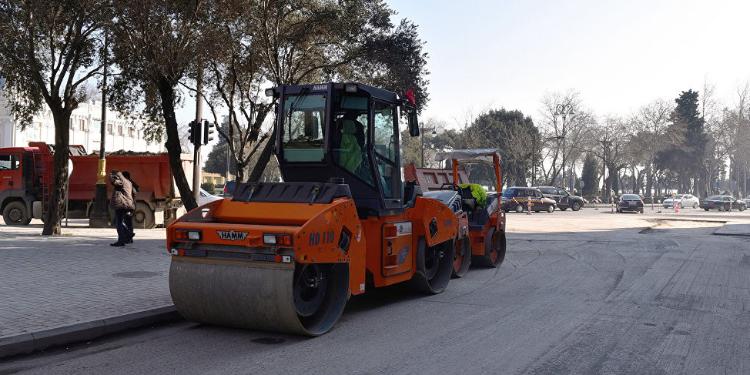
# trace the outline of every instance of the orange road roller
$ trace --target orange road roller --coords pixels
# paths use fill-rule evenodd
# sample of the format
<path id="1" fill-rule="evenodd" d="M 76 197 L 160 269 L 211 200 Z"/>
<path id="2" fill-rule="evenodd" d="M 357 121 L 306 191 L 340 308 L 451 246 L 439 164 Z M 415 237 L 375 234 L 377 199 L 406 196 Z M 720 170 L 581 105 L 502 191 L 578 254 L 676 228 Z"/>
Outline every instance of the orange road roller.
<path id="1" fill-rule="evenodd" d="M 176 309 L 188 320 L 225 326 L 275 331 L 312 336 L 324 334 L 332 328 L 340 317 L 350 296 L 364 293 L 367 289 L 405 283 L 427 294 L 442 293 L 451 278 L 457 230 L 456 217 L 450 207 L 438 200 L 422 196 L 415 183 L 403 183 L 400 170 L 399 125 L 408 126 L 410 136 L 419 136 L 415 103 L 392 92 L 357 83 L 329 83 L 310 85 L 287 85 L 265 90 L 276 102 L 275 153 L 284 182 L 240 184 L 231 198 L 213 202 L 190 211 L 167 228 L 167 248 L 171 256 L 169 287 Z"/>
<path id="2" fill-rule="evenodd" d="M 506 251 L 506 217 L 501 207 L 502 176 L 501 159 L 496 149 L 470 149 L 439 152 L 434 160 L 449 163 L 451 169 L 417 168 L 412 164 L 406 167 L 404 172 L 406 181 L 413 181 L 424 191 L 424 195 L 443 201 L 453 209 L 457 220 L 457 237 L 454 241 L 457 245 L 454 255 L 453 276 L 461 277 L 468 271 L 470 263 L 487 267 L 499 267 L 504 260 Z M 491 170 L 488 183 L 494 185 L 495 192 L 482 191 L 483 199 L 478 199 L 466 185 L 472 182 L 463 166 L 481 164 L 491 167 L 484 170 Z M 474 188 L 480 188 L 478 183 Z M 464 246 L 469 247 L 468 251 Z"/>

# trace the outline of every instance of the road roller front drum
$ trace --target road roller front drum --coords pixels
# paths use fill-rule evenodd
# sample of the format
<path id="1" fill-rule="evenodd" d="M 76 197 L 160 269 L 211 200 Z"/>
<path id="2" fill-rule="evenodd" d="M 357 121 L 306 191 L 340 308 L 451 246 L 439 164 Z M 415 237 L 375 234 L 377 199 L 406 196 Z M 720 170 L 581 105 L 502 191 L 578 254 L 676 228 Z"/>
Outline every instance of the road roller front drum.
<path id="1" fill-rule="evenodd" d="M 332 328 L 341 316 L 348 298 L 349 270 L 347 263 L 327 264 L 286 264 L 216 260 L 203 258 L 173 257 L 169 277 L 170 292 L 176 309 L 188 320 L 209 324 L 289 333 L 313 336 L 324 334 Z"/>

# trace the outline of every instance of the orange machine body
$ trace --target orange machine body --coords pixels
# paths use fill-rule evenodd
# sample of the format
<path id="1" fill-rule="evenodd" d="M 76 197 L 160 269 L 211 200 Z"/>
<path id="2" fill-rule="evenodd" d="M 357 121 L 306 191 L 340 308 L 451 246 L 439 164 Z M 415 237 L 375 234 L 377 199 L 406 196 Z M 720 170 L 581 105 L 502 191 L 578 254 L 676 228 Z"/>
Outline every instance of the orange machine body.
<path id="1" fill-rule="evenodd" d="M 167 246 L 172 256 L 220 256 L 229 259 L 257 262 L 288 263 L 348 263 L 350 278 L 349 284 L 350 294 L 357 295 L 365 292 L 366 272 L 372 275 L 372 283 L 376 288 L 410 280 L 416 271 L 417 255 L 420 246 L 431 246 L 455 238 L 455 219 L 451 210 L 437 200 L 418 197 L 413 206 L 396 215 L 380 217 L 373 216 L 360 220 L 352 198 L 338 198 L 327 204 L 247 202 L 240 202 L 223 199 L 195 209 L 172 224 L 167 231 Z M 273 235 L 275 244 L 265 240 Z M 189 232 L 199 233 L 190 239 Z"/>

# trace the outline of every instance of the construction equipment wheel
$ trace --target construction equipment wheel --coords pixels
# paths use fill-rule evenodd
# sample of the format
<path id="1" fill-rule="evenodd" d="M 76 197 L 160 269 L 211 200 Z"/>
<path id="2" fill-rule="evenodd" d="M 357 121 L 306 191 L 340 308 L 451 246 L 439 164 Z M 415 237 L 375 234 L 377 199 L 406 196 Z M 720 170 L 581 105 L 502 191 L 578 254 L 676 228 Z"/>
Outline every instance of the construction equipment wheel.
<path id="1" fill-rule="evenodd" d="M 426 246 L 424 239 L 420 239 L 418 248 L 417 257 L 416 271 L 410 282 L 411 286 L 418 291 L 429 294 L 435 294 L 442 293 L 445 289 L 450 281 L 453 270 L 453 262 L 455 250 L 454 240 L 447 241 L 430 247 Z"/>
<path id="2" fill-rule="evenodd" d="M 6 225 L 12 226 L 27 225 L 31 222 L 31 218 L 27 211 L 26 205 L 20 201 L 14 201 L 7 204 L 3 210 L 3 219 Z"/>
<path id="3" fill-rule="evenodd" d="M 504 232 L 498 232 L 492 227 L 485 238 L 485 255 L 481 256 L 474 256 L 471 262 L 484 267 L 495 268 L 500 266 L 504 260 L 506 252 L 506 240 Z"/>
<path id="4" fill-rule="evenodd" d="M 170 292 L 176 308 L 186 319 L 203 323 L 242 328 L 281 332 L 311 336 L 317 336 L 328 332 L 340 318 L 348 298 L 349 269 L 347 263 L 325 264 L 293 264 L 235 261 L 174 256 L 172 260 L 169 277 Z"/>
<path id="5" fill-rule="evenodd" d="M 154 212 L 147 203 L 140 201 L 135 203 L 135 209 L 133 215 L 133 225 L 135 229 L 151 229 L 155 228 L 155 216 Z"/>
<path id="6" fill-rule="evenodd" d="M 452 276 L 456 278 L 463 277 L 468 271 L 470 267 L 472 258 L 471 254 L 470 237 L 464 237 L 464 238 L 457 240 L 456 243 L 455 253 L 453 263 L 453 272 Z"/>

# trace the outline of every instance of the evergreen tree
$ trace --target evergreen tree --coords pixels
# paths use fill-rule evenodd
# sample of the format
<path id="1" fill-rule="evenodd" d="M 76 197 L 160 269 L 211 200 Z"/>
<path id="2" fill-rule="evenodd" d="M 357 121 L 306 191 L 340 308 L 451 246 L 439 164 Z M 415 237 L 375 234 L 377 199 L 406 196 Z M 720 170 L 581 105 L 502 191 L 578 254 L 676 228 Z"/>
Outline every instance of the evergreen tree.
<path id="1" fill-rule="evenodd" d="M 536 140 L 540 138 L 538 129 L 534 124 L 531 118 L 516 110 L 498 109 L 500 110 L 492 110 L 481 115 L 468 127 L 463 132 L 460 143 L 466 148 L 497 148 L 501 154 L 504 180 L 508 185 L 527 186 L 527 177 L 531 172 Z"/>
<path id="2" fill-rule="evenodd" d="M 593 196 L 597 194 L 597 183 L 599 178 L 598 174 L 599 166 L 596 158 L 592 153 L 587 153 L 584 160 L 581 176 L 581 180 L 583 185 L 581 190 L 583 196 L 588 197 Z"/>
<path id="3" fill-rule="evenodd" d="M 659 153 L 656 159 L 657 165 L 663 169 L 670 170 L 679 176 L 681 192 L 686 192 L 692 190 L 694 194 L 698 195 L 697 189 L 703 157 L 705 153 L 708 138 L 704 127 L 705 123 L 698 109 L 699 101 L 699 95 L 697 91 L 689 90 L 681 93 L 679 97 L 675 100 L 676 106 L 670 118 L 671 122 L 667 132 L 667 138 L 670 144 L 667 148 Z"/>

